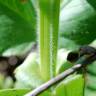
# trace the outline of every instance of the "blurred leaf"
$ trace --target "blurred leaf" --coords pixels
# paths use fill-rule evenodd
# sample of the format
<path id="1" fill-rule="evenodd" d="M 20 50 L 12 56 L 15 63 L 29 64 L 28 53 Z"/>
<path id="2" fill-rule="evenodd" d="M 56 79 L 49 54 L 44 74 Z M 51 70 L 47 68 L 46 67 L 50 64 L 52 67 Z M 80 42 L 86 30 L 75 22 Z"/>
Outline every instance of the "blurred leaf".
<path id="1" fill-rule="evenodd" d="M 86 87 L 85 94 L 84 96 L 96 96 L 96 91 L 95 90 L 91 90 L 87 88 Z"/>
<path id="2" fill-rule="evenodd" d="M 96 91 L 96 76 L 95 75 L 87 74 L 87 82 L 86 86 L 91 89 Z"/>
<path id="3" fill-rule="evenodd" d="M 33 52 L 34 53 L 30 53 L 28 57 L 26 59 L 23 64 L 16 69 L 15 74 L 17 81 L 18 82 L 16 83 L 21 82 L 21 88 L 23 83 L 24 86 L 25 84 L 25 88 L 35 88 L 42 84 L 43 82 L 43 81 L 40 76 L 40 68 L 38 62 L 37 63 L 38 58 L 37 53 Z M 17 85 L 15 86 L 18 87 Z"/>
<path id="4" fill-rule="evenodd" d="M 36 14 L 32 4 L 30 0 L 24 0 L 26 1 L 20 0 L 10 0 L 12 1 L 8 0 L 0 0 L 0 47 L 1 45 L 0 49 L 0 53 L 1 52 L 6 49 L 15 45 L 16 45 L 26 42 L 34 41 L 36 38 L 36 29 L 35 31 L 36 27 L 35 29 L 36 23 Z"/>
<path id="5" fill-rule="evenodd" d="M 78 45 L 73 41 L 67 38 L 64 38 L 64 36 L 60 36 L 58 44 L 60 50 L 60 48 L 65 48 L 69 50 L 75 50 L 80 46 Z"/>
<path id="6" fill-rule="evenodd" d="M 50 93 L 52 92 L 46 91 L 41 94 L 38 96 L 54 96 Z"/>
<path id="7" fill-rule="evenodd" d="M 60 23 L 60 36 L 70 39 L 74 41 L 76 42 L 74 43 L 81 44 L 88 44 L 93 41 L 96 37 L 96 34 L 94 34 L 96 31 L 95 32 L 96 28 L 95 30 L 96 26 L 95 28 L 96 24 L 96 13 L 94 9 L 85 1 L 87 0 L 71 0 L 73 1 L 69 3 L 71 4 L 69 4 L 61 10 Z"/>
<path id="8" fill-rule="evenodd" d="M 4 81 L 5 79 L 4 74 L 3 76 L 0 72 L 0 89 L 2 89 L 3 85 L 5 82 Z"/>
<path id="9" fill-rule="evenodd" d="M 87 0 L 92 6 L 96 9 L 96 0 Z"/>
<path id="10" fill-rule="evenodd" d="M 61 0 L 61 9 L 69 4 L 72 0 Z"/>
<path id="11" fill-rule="evenodd" d="M 28 89 L 8 89 L 6 90 L 0 90 L 0 96 L 25 96 L 23 95 L 31 90 Z"/>
<path id="12" fill-rule="evenodd" d="M 65 71 L 66 70 L 72 66 L 74 66 L 69 62 L 67 60 L 67 56 L 70 51 L 71 50 L 67 50 L 63 48 L 64 49 L 59 49 L 58 52 L 57 64 L 56 69 L 56 74 L 58 74 Z"/>
<path id="13" fill-rule="evenodd" d="M 94 75 L 96 75 L 96 62 L 94 62 L 87 67 L 88 72 Z"/>
<path id="14" fill-rule="evenodd" d="M 84 80 L 82 76 L 83 75 L 72 75 L 68 77 L 56 87 L 56 96 L 83 96 L 83 93 L 84 89 L 83 91 L 84 85 Z"/>
<path id="15" fill-rule="evenodd" d="M 6 77 L 8 78 L 4 78 L 6 79 L 4 80 L 2 88 L 4 89 L 13 88 L 14 84 L 14 83 L 11 77 Z"/>
<path id="16" fill-rule="evenodd" d="M 16 56 L 23 56 L 30 52 L 31 49 L 32 51 L 32 46 L 34 45 L 33 41 L 32 43 L 24 43 L 13 47 L 6 50 L 1 54 L 4 56 L 13 56 L 11 55 Z"/>

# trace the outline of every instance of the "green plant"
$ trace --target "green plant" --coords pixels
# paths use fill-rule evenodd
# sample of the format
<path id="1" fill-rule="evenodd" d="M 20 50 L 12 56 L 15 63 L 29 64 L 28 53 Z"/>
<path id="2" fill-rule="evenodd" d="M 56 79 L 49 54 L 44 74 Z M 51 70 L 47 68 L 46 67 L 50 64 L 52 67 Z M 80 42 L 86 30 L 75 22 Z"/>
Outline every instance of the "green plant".
<path id="1" fill-rule="evenodd" d="M 85 44 L 89 44 L 93 41 L 95 40 L 96 36 L 95 32 L 96 28 L 95 27 L 96 25 L 95 0 L 60 0 L 62 1 L 56 0 L 4 0 L 6 1 L 0 0 L 0 48 L 0 52 L 2 52 L 8 48 L 13 47 L 12 50 L 10 50 L 3 53 L 7 56 L 9 54 L 14 55 L 23 54 L 22 50 L 25 50 L 20 47 L 20 46 L 16 48 L 13 46 L 17 45 L 17 46 L 22 44 L 26 45 L 24 48 L 26 48 L 26 47 L 28 43 L 32 42 L 36 42 L 37 37 L 38 38 L 39 46 L 40 57 L 39 57 L 37 52 L 35 51 L 30 54 L 23 63 L 22 65 L 15 70 L 16 78 L 17 80 L 15 84 L 14 83 L 14 88 L 29 88 L 33 89 L 39 86 L 57 75 L 63 71 L 64 71 L 73 65 L 66 61 L 66 57 L 69 51 L 74 50 L 75 50 L 80 46 Z M 83 88 L 84 78 L 79 74 L 72 74 L 74 75 L 70 76 L 57 84 L 57 85 L 52 87 L 52 89 L 46 90 L 47 91 L 40 95 L 43 96 L 56 96 L 60 95 L 61 96 L 64 94 L 70 96 L 70 93 L 73 92 L 72 95 L 75 96 L 82 96 L 83 92 Z M 89 85 L 87 84 L 86 92 L 86 96 L 90 93 L 93 96 L 95 96 L 95 90 L 93 93 L 93 90 L 96 86 L 93 86 L 90 82 Z M 88 75 L 91 81 L 95 79 L 95 74 L 94 77 L 92 74 L 96 73 L 93 69 L 96 63 L 93 64 L 88 67 L 88 74 L 91 74 L 92 76 Z M 29 91 L 29 89 L 25 89 L 24 91 L 18 90 L 20 91 L 16 90 L 16 94 L 13 95 L 19 95 L 19 92 L 21 92 L 20 95 L 22 94 L 23 95 Z M 8 92 L 12 95 L 14 90 L 4 90 L 6 91 L 1 91 L 0 94 L 6 95 L 4 93 Z M 76 94 L 73 90 L 71 91 L 70 89 L 78 89 Z M 37 32 L 38 36 L 36 36 L 36 31 L 39 31 Z M 11 51 L 16 51 L 14 53 Z M 60 4 L 61 2 L 61 6 L 60 8 Z M 92 90 L 88 89 L 91 88 Z M 37 21 L 37 26 L 36 24 Z M 58 32 L 59 29 L 59 34 Z M 37 62 L 40 61 L 39 63 Z"/>

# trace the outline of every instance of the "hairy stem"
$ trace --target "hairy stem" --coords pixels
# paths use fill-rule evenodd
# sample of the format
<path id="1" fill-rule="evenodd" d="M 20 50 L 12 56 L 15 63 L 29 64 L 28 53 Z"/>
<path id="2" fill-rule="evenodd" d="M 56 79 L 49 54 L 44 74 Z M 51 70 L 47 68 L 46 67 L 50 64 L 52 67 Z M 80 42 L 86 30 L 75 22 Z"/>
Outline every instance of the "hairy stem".
<path id="1" fill-rule="evenodd" d="M 39 14 L 40 17 L 39 28 L 40 33 L 39 31 L 39 41 L 40 57 L 40 61 L 41 75 L 45 81 L 51 79 L 49 78 L 53 78 L 54 77 L 56 73 L 56 69 L 57 55 L 58 39 L 59 18 L 60 1 L 61 0 L 40 0 L 39 3 L 40 8 L 38 9 L 40 9 L 39 12 L 40 16 Z"/>

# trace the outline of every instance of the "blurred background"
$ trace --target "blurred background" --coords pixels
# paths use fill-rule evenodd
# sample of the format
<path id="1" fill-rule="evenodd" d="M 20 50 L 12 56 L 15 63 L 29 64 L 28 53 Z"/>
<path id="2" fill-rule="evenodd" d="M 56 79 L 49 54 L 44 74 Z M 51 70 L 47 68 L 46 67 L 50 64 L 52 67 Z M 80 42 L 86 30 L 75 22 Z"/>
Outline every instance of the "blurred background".
<path id="1" fill-rule="evenodd" d="M 35 79 L 30 80 L 31 76 L 30 74 L 31 70 L 29 73 L 29 76 L 26 76 L 25 72 L 29 70 L 30 64 L 29 65 L 30 59 L 33 60 L 34 65 L 36 62 L 37 57 L 36 55 L 38 51 L 37 49 L 38 43 L 37 44 L 38 38 L 37 40 L 38 35 L 37 28 L 37 23 L 38 19 L 37 18 L 37 14 L 36 10 L 38 9 L 37 2 L 34 0 L 0 0 L 0 89 L 17 88 L 28 88 L 32 86 L 36 87 L 36 86 L 40 85 L 42 81 L 40 80 L 33 85 L 31 84 L 32 80 L 33 80 L 33 82 L 38 78 L 33 76 Z M 59 64 L 57 66 L 57 72 L 61 66 L 65 66 L 66 62 L 66 57 L 69 51 L 76 50 L 81 46 L 84 45 L 91 45 L 95 47 L 96 47 L 96 1 L 94 0 L 61 0 L 60 17 L 59 35 L 58 50 L 58 60 Z M 88 65 L 86 76 L 86 85 L 85 96 L 96 96 L 96 62 L 92 63 L 89 67 Z M 22 66 L 20 65 L 25 64 L 20 70 L 16 67 Z M 61 70 L 63 71 L 63 69 L 60 69 Z"/>

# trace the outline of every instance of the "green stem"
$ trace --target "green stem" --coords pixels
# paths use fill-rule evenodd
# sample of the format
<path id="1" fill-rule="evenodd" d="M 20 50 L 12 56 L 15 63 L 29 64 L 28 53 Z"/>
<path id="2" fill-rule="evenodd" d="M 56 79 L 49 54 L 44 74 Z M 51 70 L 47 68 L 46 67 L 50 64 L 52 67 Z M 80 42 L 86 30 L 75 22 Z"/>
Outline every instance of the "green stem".
<path id="1" fill-rule="evenodd" d="M 39 11 L 40 15 L 39 32 L 40 30 L 39 34 L 40 32 L 39 36 L 41 37 L 39 37 L 40 41 L 39 39 L 40 43 L 39 41 L 40 47 L 39 47 L 40 49 L 40 60 L 41 76 L 42 76 L 44 80 L 49 80 L 49 79 L 54 77 L 56 73 L 56 67 L 55 69 L 56 65 L 57 59 L 57 54 L 58 38 L 58 34 L 59 18 L 59 12 L 60 4 L 60 0 L 40 0 L 39 5 L 40 5 L 40 9 Z"/>
<path id="2" fill-rule="evenodd" d="M 52 33 L 51 31 L 52 39 L 51 37 L 52 41 L 51 43 L 52 49 L 52 65 L 51 63 L 52 67 L 51 65 L 52 69 L 51 67 L 52 71 L 51 77 L 54 77 L 56 73 L 56 67 L 57 59 L 57 55 L 58 41 L 58 34 L 59 26 L 58 28 L 59 24 L 59 12 L 60 4 L 60 0 L 54 0 L 52 7 L 53 10 L 52 11 L 53 15 L 52 13 Z"/>

